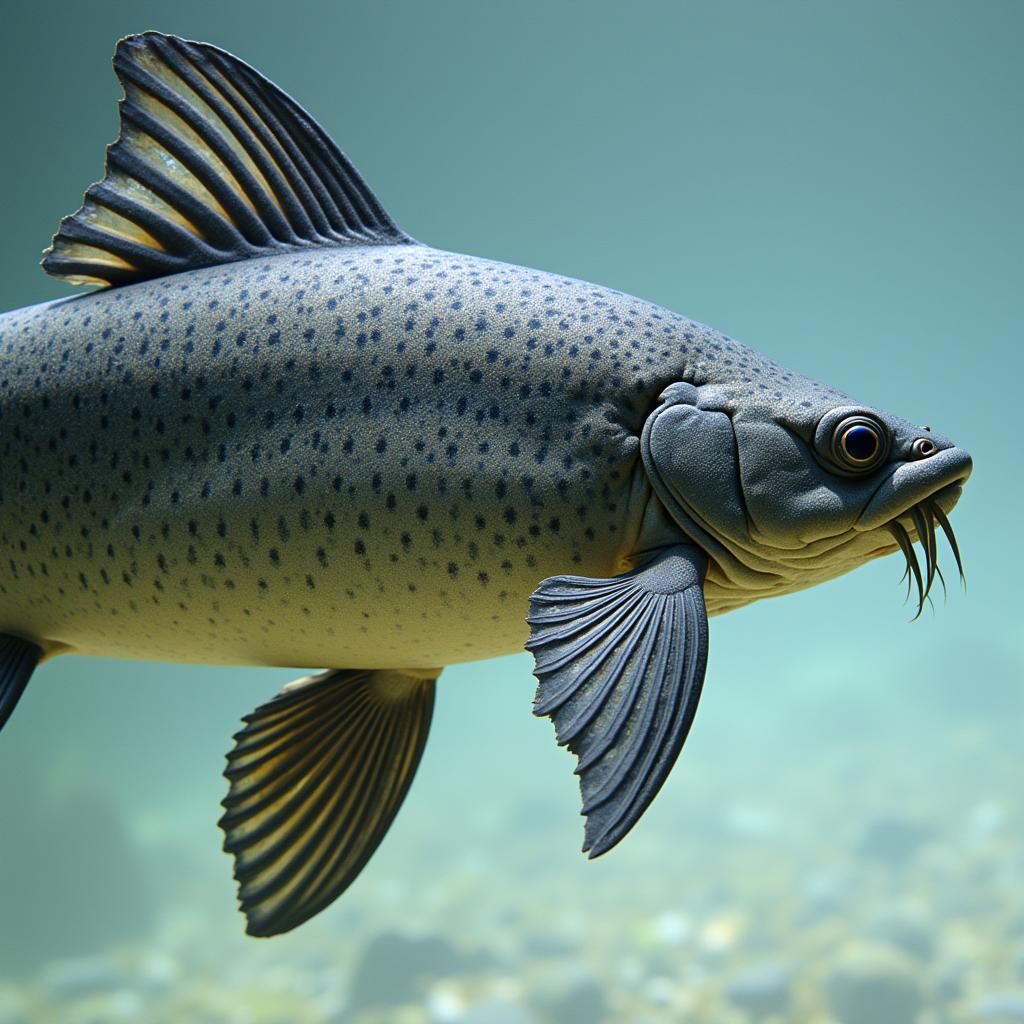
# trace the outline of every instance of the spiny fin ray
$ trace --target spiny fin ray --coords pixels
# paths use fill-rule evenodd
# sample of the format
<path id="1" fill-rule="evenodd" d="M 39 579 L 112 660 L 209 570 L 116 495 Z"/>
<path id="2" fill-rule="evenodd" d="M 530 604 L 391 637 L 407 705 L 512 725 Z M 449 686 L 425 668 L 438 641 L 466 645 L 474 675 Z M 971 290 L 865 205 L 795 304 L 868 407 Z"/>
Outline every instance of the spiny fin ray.
<path id="1" fill-rule="evenodd" d="M 240 903 L 251 935 L 267 936 L 289 931 L 322 910 L 351 884 L 382 840 L 400 808 L 417 769 L 427 737 L 434 703 L 435 678 L 390 670 L 336 670 L 303 679 L 245 718 L 246 727 L 237 734 L 225 774 L 231 784 L 220 824 L 225 833 L 225 850 L 234 856 Z"/>
<path id="2" fill-rule="evenodd" d="M 40 647 L 26 640 L 8 635 L 0 635 L 0 732 L 12 715 L 42 655 Z"/>
<path id="3" fill-rule="evenodd" d="M 82 208 L 63 221 L 41 263 L 47 273 L 74 283 L 120 285 L 201 267 L 316 246 L 408 244 L 412 241 L 389 217 L 357 171 L 329 137 L 301 107 L 253 68 L 219 48 L 149 31 L 120 40 L 112 63 L 126 94 L 120 104 L 121 134 L 107 150 L 106 177 L 86 190 Z"/>

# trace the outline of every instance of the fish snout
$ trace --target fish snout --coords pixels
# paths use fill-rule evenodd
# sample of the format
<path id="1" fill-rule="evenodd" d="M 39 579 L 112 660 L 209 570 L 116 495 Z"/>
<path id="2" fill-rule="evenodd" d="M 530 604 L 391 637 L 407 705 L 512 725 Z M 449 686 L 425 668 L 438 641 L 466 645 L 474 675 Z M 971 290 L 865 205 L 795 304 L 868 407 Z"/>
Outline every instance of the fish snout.
<path id="1" fill-rule="evenodd" d="M 865 532 L 879 528 L 907 513 L 927 497 L 937 503 L 944 513 L 949 513 L 955 505 L 972 470 L 972 458 L 965 449 L 955 446 L 929 450 L 928 445 L 919 445 L 910 460 L 898 463 L 890 475 L 874 493 L 855 525 L 856 531 Z"/>

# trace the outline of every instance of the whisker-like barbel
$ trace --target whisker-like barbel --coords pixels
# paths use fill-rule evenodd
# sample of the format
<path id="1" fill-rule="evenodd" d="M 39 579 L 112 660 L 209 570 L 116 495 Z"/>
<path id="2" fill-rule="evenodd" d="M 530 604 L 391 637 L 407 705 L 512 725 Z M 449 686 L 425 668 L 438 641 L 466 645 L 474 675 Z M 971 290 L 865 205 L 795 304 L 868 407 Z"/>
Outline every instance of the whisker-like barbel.
<path id="1" fill-rule="evenodd" d="M 898 521 L 894 520 L 886 525 L 893 536 L 905 557 L 908 569 L 917 585 L 918 591 L 918 608 L 914 618 L 918 618 L 923 610 L 926 592 L 919 562 L 908 533 L 904 527 Z"/>
<path id="2" fill-rule="evenodd" d="M 925 556 L 925 585 L 923 597 L 928 597 L 934 581 L 936 564 L 936 549 L 933 524 L 929 523 L 921 504 L 915 506 L 909 511 Z"/>
<path id="3" fill-rule="evenodd" d="M 935 535 L 936 522 L 931 502 L 925 501 L 919 505 L 926 521 L 932 554 L 934 562 L 934 574 L 942 585 L 944 597 L 948 595 L 944 576 L 938 564 L 937 545 L 937 539 Z"/>
<path id="4" fill-rule="evenodd" d="M 962 560 L 953 530 L 946 515 L 934 499 L 928 498 L 910 508 L 907 513 L 911 518 L 925 557 L 925 564 L 923 572 L 908 531 L 897 519 L 888 523 L 887 528 L 896 541 L 906 560 L 906 567 L 900 582 L 907 581 L 909 599 L 911 578 L 916 582 L 918 589 L 918 607 L 914 620 L 920 616 L 925 600 L 930 600 L 930 594 L 935 578 L 939 579 L 945 594 L 947 590 L 944 576 L 938 564 L 936 526 L 941 528 L 950 546 L 959 571 L 961 582 L 965 581 Z"/>
<path id="5" fill-rule="evenodd" d="M 961 583 L 965 585 L 966 581 L 960 552 L 953 529 L 947 517 L 936 501 L 929 501 L 929 507 L 945 536 L 952 552 L 959 571 Z"/>

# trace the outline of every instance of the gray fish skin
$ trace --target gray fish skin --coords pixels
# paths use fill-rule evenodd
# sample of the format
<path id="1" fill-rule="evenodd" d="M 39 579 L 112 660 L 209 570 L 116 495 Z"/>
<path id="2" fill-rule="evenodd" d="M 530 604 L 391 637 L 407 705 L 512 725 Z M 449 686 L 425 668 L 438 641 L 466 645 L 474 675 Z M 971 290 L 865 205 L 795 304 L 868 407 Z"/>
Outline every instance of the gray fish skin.
<path id="1" fill-rule="evenodd" d="M 718 334 L 641 300 L 564 277 L 416 246 L 333 249 L 240 262 L 15 311 L 0 316 L 0 549 L 0 628 L 58 650 L 102 655 L 242 664 L 438 665 L 522 650 L 526 599 L 542 577 L 565 571 L 607 576 L 626 569 L 651 491 L 640 466 L 638 434 L 655 395 L 686 366 L 738 348 Z"/>
<path id="2" fill-rule="evenodd" d="M 849 532 L 836 499 L 847 482 L 824 470 L 800 494 L 777 446 L 812 431 L 823 413 L 852 399 L 788 370 L 716 331 L 629 295 L 560 276 L 418 246 L 354 247 L 247 260 L 20 310 L 0 316 L 0 541 L 5 569 L 0 585 L 0 628 L 40 643 L 48 651 L 219 663 L 434 666 L 520 651 L 525 635 L 523 604 L 540 579 L 561 572 L 607 577 L 626 570 L 642 550 L 693 537 L 713 556 L 704 590 L 710 614 L 819 582 L 896 548 L 886 532 Z M 674 384 L 694 388 L 700 407 L 726 410 L 736 431 L 753 426 L 743 468 L 765 464 L 739 499 L 754 527 L 743 545 L 715 526 L 718 509 L 738 500 L 704 479 L 704 518 L 678 526 L 665 517 L 640 458 L 639 436 L 660 392 Z M 846 503 L 858 516 L 878 482 L 852 481 Z M 898 444 L 909 445 L 922 429 L 886 414 Z M 965 476 L 963 452 L 932 433 L 955 456 L 952 477 Z M 809 513 L 826 523 L 817 536 L 800 536 Z M 758 509 L 767 494 L 777 502 L 788 478 L 789 503 Z M 919 464 L 934 491 L 935 458 Z M 805 474 L 811 459 L 800 450 L 798 471 Z"/>

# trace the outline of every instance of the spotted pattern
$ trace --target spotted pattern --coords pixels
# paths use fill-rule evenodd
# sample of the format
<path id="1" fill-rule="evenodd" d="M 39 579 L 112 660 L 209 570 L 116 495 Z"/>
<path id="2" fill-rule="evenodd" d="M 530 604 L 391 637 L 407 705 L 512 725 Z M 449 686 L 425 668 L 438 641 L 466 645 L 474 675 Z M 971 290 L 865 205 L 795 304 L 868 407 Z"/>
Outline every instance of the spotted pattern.
<path id="1" fill-rule="evenodd" d="M 519 650 L 525 637 L 526 598 L 542 578 L 561 572 L 604 575 L 621 571 L 634 543 L 650 491 L 640 464 L 638 435 L 661 390 L 672 381 L 720 384 L 724 394 L 780 403 L 823 386 L 806 381 L 720 333 L 633 297 L 564 277 L 416 246 L 318 250 L 210 268 L 0 315 L 0 630 L 84 653 L 210 662 L 346 666 L 435 666 Z"/>

